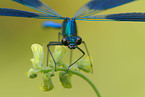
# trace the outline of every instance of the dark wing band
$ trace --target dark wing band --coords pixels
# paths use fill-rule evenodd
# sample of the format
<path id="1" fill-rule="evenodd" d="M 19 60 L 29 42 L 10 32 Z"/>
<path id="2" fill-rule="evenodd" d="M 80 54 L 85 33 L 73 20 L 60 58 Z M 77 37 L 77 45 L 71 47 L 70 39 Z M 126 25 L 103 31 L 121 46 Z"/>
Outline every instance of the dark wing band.
<path id="1" fill-rule="evenodd" d="M 46 19 L 64 19 L 60 17 L 59 17 L 46 14 L 31 12 L 25 11 L 13 9 L 4 8 L 0 8 L 0 15 L 3 16 L 8 16 L 21 17 L 33 18 Z"/>
<path id="2" fill-rule="evenodd" d="M 88 16 L 81 18 L 77 19 L 79 20 L 83 20 L 98 21 L 109 21 L 107 20 L 111 21 L 109 20 L 114 21 L 132 21 L 141 22 L 145 22 L 145 13 L 117 13 L 119 14 L 114 14 L 100 15 Z"/>
<path id="3" fill-rule="evenodd" d="M 74 17 L 77 18 L 87 16 L 93 15 L 105 10 L 109 9 L 122 5 L 136 0 L 92 0 L 89 2 L 77 11 L 77 12 Z"/>

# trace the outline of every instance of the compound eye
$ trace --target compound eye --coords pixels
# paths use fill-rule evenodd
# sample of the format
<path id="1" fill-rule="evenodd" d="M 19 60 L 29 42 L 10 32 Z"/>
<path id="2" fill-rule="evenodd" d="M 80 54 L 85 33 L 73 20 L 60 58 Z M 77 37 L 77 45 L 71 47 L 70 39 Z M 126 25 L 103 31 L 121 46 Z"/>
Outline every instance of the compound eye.
<path id="1" fill-rule="evenodd" d="M 63 38 L 62 40 L 62 44 L 66 46 L 68 45 L 68 43 L 67 38 Z"/>
<path id="2" fill-rule="evenodd" d="M 82 41 L 81 37 L 77 37 L 76 44 L 79 45 L 80 45 Z"/>

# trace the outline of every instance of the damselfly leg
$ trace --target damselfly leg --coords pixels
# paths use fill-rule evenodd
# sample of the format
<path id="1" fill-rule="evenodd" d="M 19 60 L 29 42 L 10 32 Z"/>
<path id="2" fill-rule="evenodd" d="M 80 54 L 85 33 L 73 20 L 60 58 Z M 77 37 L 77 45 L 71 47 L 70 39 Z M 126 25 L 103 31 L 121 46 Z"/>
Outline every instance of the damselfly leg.
<path id="1" fill-rule="evenodd" d="M 82 52 L 82 56 L 78 58 L 75 62 L 70 65 L 69 66 L 66 72 L 67 73 L 72 65 L 73 65 L 81 59 L 85 54 L 85 53 L 82 49 L 77 46 L 76 47 L 77 49 Z"/>
<path id="2" fill-rule="evenodd" d="M 86 41 L 82 41 L 83 45 L 84 44 L 87 54 L 89 58 L 92 71 L 93 74 L 93 67 L 92 62 L 89 51 L 85 42 Z"/>
<path id="3" fill-rule="evenodd" d="M 74 50 L 70 49 L 70 65 L 72 62 L 73 51 Z"/>
<path id="4" fill-rule="evenodd" d="M 58 36 L 58 41 L 61 42 L 60 40 L 60 36 L 63 36 L 59 31 Z"/>
<path id="5" fill-rule="evenodd" d="M 49 52 L 54 62 L 55 66 L 55 72 L 56 70 L 56 63 L 54 58 L 51 52 L 49 47 L 51 46 L 62 45 L 63 45 L 60 41 L 60 36 L 62 36 L 62 35 L 59 31 L 58 36 L 58 42 L 49 42 L 49 44 L 47 46 L 48 49 L 47 54 L 47 68 L 48 66 L 49 54 Z"/>
<path id="6" fill-rule="evenodd" d="M 50 46 L 63 45 L 61 42 L 49 42 L 49 44 L 47 46 L 48 50 L 47 55 L 47 68 L 48 66 L 49 54 L 49 52 L 54 62 L 55 66 L 55 72 L 56 70 L 56 62 L 54 58 L 52 52 L 51 54 Z"/>

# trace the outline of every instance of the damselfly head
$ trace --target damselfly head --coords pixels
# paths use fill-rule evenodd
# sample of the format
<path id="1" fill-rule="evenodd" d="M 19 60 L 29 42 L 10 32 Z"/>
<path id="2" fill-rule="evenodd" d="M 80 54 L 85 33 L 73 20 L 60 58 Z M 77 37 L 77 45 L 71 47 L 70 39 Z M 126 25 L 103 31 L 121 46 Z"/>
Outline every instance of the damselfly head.
<path id="1" fill-rule="evenodd" d="M 77 45 L 80 45 L 82 41 L 81 37 L 77 36 L 72 36 L 74 37 L 64 37 L 62 40 L 62 44 L 69 47 L 71 49 L 75 49 Z"/>

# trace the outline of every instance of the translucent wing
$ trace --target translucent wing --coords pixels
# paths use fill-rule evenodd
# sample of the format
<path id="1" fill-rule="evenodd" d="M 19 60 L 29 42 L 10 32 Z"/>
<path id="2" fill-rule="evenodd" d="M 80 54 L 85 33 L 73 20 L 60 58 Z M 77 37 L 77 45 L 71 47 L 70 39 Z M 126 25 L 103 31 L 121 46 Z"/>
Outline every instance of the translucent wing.
<path id="1" fill-rule="evenodd" d="M 29 7 L 41 12 L 45 13 L 46 14 L 57 16 L 61 17 L 61 15 L 60 15 L 51 8 L 45 4 L 43 3 L 39 0 L 12 0 L 18 3 L 22 4 Z"/>
<path id="2" fill-rule="evenodd" d="M 74 17 L 76 18 L 81 17 L 92 15 L 98 13 L 102 11 L 116 7 L 130 2 L 134 1 L 136 0 L 92 0 L 89 2 L 77 11 L 77 12 Z"/>
<path id="3" fill-rule="evenodd" d="M 46 19 L 64 19 L 60 17 L 59 17 L 46 14 L 38 13 L 31 12 L 19 10 L 13 9 L 4 8 L 0 8 L 0 16 L 8 16 L 21 17 L 33 18 Z"/>
<path id="4" fill-rule="evenodd" d="M 116 21 L 134 21 L 141 22 L 145 22 L 145 13 L 117 13 L 119 14 L 114 14 L 100 15 L 92 16 L 88 16 L 78 19 L 79 20 L 85 20 L 100 21 L 115 20 Z"/>

